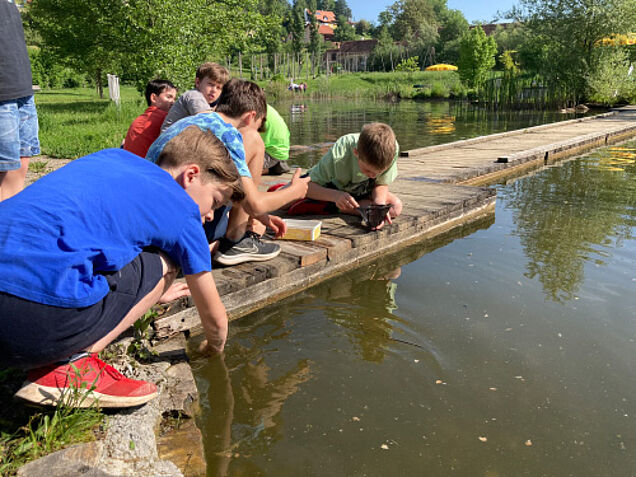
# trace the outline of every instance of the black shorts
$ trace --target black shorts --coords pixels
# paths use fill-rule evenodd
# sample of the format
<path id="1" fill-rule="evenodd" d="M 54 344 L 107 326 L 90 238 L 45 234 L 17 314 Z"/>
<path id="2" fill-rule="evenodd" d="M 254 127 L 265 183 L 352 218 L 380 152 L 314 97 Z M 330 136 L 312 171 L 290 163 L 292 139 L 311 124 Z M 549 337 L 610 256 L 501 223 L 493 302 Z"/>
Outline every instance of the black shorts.
<path id="1" fill-rule="evenodd" d="M 163 268 L 160 256 L 157 251 L 144 251 L 131 262 L 117 272 L 103 273 L 110 287 L 109 293 L 99 302 L 91 306 L 80 308 L 65 308 L 37 303 L 8 294 L 0 292 L 0 366 L 8 366 L 26 368 L 38 367 L 60 361 L 89 347 L 112 331 L 138 302 L 152 291 L 163 276 Z"/>

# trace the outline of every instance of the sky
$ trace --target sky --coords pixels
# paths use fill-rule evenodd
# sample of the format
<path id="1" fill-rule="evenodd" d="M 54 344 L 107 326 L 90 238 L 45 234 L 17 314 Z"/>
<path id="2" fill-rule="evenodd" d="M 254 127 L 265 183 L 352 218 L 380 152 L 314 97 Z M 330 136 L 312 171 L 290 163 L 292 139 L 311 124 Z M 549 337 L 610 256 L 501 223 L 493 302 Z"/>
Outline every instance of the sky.
<path id="1" fill-rule="evenodd" d="M 506 11 L 516 4 L 517 0 L 491 0 L 487 2 L 483 2 L 472 0 L 447 0 L 448 9 L 456 9 L 462 11 L 466 19 L 471 23 L 475 21 L 489 22 L 493 18 L 497 11 Z M 388 0 L 347 0 L 348 5 L 352 11 L 355 22 L 356 20 L 365 19 L 376 24 L 378 14 L 395 1 Z"/>

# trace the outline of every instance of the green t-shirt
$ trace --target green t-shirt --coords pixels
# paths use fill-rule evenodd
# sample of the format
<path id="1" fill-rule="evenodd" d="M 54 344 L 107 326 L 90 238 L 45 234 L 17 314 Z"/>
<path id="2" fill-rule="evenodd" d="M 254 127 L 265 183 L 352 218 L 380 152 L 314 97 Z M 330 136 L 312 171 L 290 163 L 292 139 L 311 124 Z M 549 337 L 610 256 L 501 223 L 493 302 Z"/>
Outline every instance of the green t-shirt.
<path id="1" fill-rule="evenodd" d="M 290 132 L 284 120 L 274 108 L 268 104 L 267 108 L 266 131 L 261 134 L 265 147 L 265 152 L 275 159 L 283 162 L 289 158 L 290 142 Z"/>
<path id="2" fill-rule="evenodd" d="M 354 150 L 357 146 L 360 133 L 353 133 L 340 137 L 327 153 L 321 158 L 319 162 L 308 171 L 312 182 L 325 186 L 332 184 L 338 189 L 359 197 L 369 194 L 375 185 L 390 185 L 397 176 L 397 158 L 399 154 L 399 146 L 396 140 L 396 154 L 390 167 L 374 180 L 367 177 L 360 171 L 357 158 L 354 154 Z"/>

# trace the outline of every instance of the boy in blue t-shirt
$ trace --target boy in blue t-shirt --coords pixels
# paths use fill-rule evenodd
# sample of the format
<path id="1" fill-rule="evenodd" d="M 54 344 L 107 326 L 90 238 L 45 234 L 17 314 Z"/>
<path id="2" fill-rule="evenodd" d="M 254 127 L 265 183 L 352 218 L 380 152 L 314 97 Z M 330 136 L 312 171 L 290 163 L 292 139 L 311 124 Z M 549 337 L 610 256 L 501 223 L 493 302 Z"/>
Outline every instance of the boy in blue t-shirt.
<path id="1" fill-rule="evenodd" d="M 214 210 L 230 200 L 240 201 L 244 195 L 238 173 L 222 142 L 214 135 L 196 128 L 188 128 L 165 145 L 156 165 L 122 149 L 107 149 L 76 160 L 42 178 L 19 194 L 0 204 L 0 366 L 15 366 L 30 369 L 26 382 L 15 396 L 32 402 L 53 405 L 69 396 L 71 387 L 86 394 L 86 398 L 72 404 L 86 406 L 98 400 L 101 407 L 125 407 L 143 404 L 157 395 L 157 387 L 151 383 L 129 379 L 98 359 L 96 354 L 132 324 L 157 302 L 168 302 L 191 293 L 207 337 L 202 348 L 222 353 L 227 336 L 227 317 L 212 276 L 209 246 L 201 225 L 203 220 L 212 220 Z M 179 267 L 185 276 L 186 284 L 172 284 Z"/>

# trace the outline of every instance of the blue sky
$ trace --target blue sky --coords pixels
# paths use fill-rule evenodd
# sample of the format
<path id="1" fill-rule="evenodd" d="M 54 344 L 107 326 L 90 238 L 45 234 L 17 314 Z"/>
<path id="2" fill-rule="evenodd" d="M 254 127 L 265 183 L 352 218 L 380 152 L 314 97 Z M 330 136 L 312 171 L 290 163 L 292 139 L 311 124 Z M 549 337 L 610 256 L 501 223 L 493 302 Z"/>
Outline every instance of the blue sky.
<path id="1" fill-rule="evenodd" d="M 462 11 L 469 22 L 480 21 L 489 22 L 498 10 L 503 11 L 510 9 L 513 5 L 517 4 L 517 0 L 492 0 L 488 2 L 481 2 L 473 0 L 448 0 L 447 4 L 449 9 L 456 9 Z M 365 19 L 376 24 L 378 14 L 395 1 L 387 0 L 347 0 L 347 3 L 351 9 L 355 20 Z"/>

